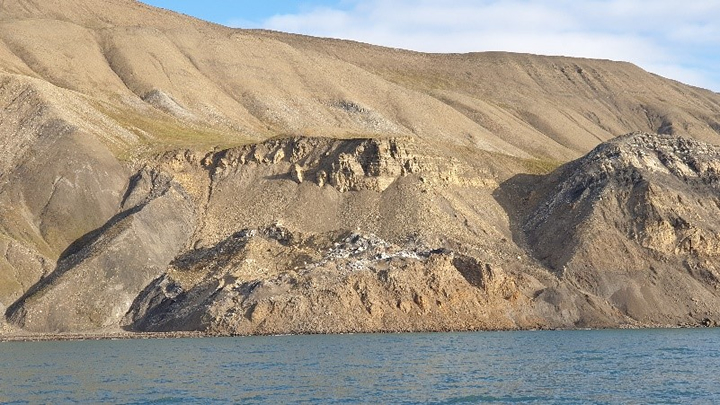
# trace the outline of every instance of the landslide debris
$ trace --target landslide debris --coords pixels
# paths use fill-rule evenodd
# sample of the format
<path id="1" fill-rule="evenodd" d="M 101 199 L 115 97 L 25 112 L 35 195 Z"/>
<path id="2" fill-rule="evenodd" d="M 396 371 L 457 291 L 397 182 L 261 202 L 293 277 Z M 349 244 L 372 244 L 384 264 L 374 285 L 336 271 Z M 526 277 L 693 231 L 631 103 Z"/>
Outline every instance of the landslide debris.
<path id="1" fill-rule="evenodd" d="M 518 289 L 514 277 L 497 268 L 473 258 L 442 249 L 432 250 L 410 241 L 402 247 L 387 242 L 375 236 L 351 232 L 332 234 L 305 234 L 276 225 L 267 228 L 239 231 L 212 247 L 191 250 L 174 260 L 167 272 L 155 280 L 139 295 L 125 319 L 130 329 L 138 331 L 162 331 L 195 330 L 224 335 L 233 334 L 324 333 L 433 330 L 500 329 L 535 326 L 520 313 L 528 302 Z"/>

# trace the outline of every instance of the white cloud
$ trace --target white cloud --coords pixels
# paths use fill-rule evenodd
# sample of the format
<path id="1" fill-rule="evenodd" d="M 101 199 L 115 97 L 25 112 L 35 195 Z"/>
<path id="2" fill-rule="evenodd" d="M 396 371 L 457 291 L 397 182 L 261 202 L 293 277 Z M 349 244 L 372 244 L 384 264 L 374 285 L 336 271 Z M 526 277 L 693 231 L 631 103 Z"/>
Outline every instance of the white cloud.
<path id="1" fill-rule="evenodd" d="M 313 27 L 321 32 L 342 32 L 345 28 L 350 26 L 355 22 L 352 16 L 343 11 L 326 8 L 319 8 L 310 12 L 297 15 L 280 15 L 274 16 L 267 20 L 264 25 L 267 28 L 299 33 L 305 33 L 309 31 L 313 31 Z"/>
<path id="2" fill-rule="evenodd" d="M 267 22 L 260 22 L 247 19 L 243 18 L 232 18 L 221 23 L 229 27 L 248 29 L 263 28 Z"/>
<path id="3" fill-rule="evenodd" d="M 685 82 L 720 91 L 720 79 L 706 58 L 715 56 L 720 40 L 720 0 L 597 0 L 367 0 L 350 0 L 341 2 L 336 9 L 326 7 L 310 9 L 298 14 L 274 16 L 261 24 L 264 28 L 312 35 L 356 40 L 381 45 L 431 52 L 463 52 L 495 50 L 609 59 L 629 61 L 654 72 Z"/>
<path id="4" fill-rule="evenodd" d="M 705 73 L 701 70 L 677 65 L 653 64 L 646 67 L 648 70 L 665 77 L 671 78 L 678 81 L 691 84 L 698 83 L 697 85 L 703 87 L 711 87 L 712 83 L 712 80 L 706 77 Z M 701 86 L 704 82 L 709 86 Z"/>

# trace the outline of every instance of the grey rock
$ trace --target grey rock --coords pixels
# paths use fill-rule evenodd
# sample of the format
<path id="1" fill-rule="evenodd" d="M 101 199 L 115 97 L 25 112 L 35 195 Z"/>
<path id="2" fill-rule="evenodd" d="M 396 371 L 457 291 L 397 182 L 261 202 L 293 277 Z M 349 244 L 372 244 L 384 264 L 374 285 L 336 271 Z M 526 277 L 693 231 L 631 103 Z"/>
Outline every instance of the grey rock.
<path id="1" fill-rule="evenodd" d="M 55 271 L 32 288 L 18 301 L 7 310 L 8 320 L 27 331 L 38 332 L 56 332 L 85 331 L 117 326 L 135 298 L 146 285 L 164 271 L 168 264 L 186 245 L 194 225 L 194 208 L 189 198 L 178 185 L 170 182 L 159 185 L 164 189 L 155 193 L 154 189 L 145 201 L 118 214 L 102 227 L 92 232 L 67 249 L 61 258 Z"/>

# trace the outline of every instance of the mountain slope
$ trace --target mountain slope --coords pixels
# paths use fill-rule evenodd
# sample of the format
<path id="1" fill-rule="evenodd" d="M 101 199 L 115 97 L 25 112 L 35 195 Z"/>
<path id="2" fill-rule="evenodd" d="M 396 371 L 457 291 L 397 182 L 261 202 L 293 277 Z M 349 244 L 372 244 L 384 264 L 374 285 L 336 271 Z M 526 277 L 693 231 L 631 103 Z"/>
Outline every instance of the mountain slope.
<path id="1" fill-rule="evenodd" d="M 443 141 L 521 156 L 525 153 L 561 161 L 585 153 L 601 141 L 634 130 L 687 133 L 699 139 L 712 141 L 720 121 L 716 94 L 656 77 L 626 63 L 555 57 L 493 53 L 458 55 L 431 55 L 351 43 L 270 32 L 233 30 L 166 12 L 131 1 L 96 4 L 89 0 L 61 2 L 33 2 L 19 0 L 3 2 L 0 37 L 7 57 L 2 59 L 6 71 L 40 77 L 54 84 L 108 101 L 125 113 L 151 106 L 184 122 L 233 133 L 226 142 L 245 142 L 295 132 L 311 135 L 415 134 L 431 141 L 441 134 Z"/>
<path id="2" fill-rule="evenodd" d="M 536 183 L 533 198 L 528 200 L 529 212 L 521 224 L 522 235 L 535 256 L 552 271 L 585 291 L 602 297 L 634 318 L 642 321 L 671 323 L 690 322 L 694 317 L 717 319 L 720 302 L 718 297 L 720 274 L 716 267 L 720 252 L 720 160 L 720 149 L 691 139 L 665 135 L 659 136 L 637 133 L 615 139 L 600 146 L 585 157 L 561 168 L 548 181 Z"/>
<path id="3" fill-rule="evenodd" d="M 465 54 L 426 54 L 329 39 L 322 39 L 272 32 L 258 31 L 259 35 L 267 36 L 306 50 L 330 55 L 362 67 L 391 81 L 435 97 L 517 146 L 547 156 L 557 157 L 574 153 L 574 158 L 587 152 L 601 141 L 635 130 L 665 133 L 684 133 L 709 142 L 716 142 L 719 124 L 717 93 L 691 87 L 650 74 L 631 64 L 600 60 L 515 54 L 496 52 Z"/>
<path id="4" fill-rule="evenodd" d="M 556 186 L 580 179 L 573 187 L 628 187 L 581 175 L 614 162 L 596 155 L 565 166 L 545 179 L 537 177 L 619 135 L 637 130 L 672 135 L 644 141 L 632 153 L 657 154 L 671 142 L 691 142 L 679 161 L 702 160 L 720 139 L 720 95 L 646 73 L 630 63 L 503 53 L 435 55 L 273 32 L 230 29 L 127 0 L 104 2 L 97 0 L 2 0 L 0 4 L 0 217 L 0 303 L 13 325 L 39 332 L 127 327 L 140 330 L 201 328 L 221 333 L 261 333 L 330 331 L 598 326 L 690 323 L 716 317 L 711 250 L 692 253 L 711 242 L 715 226 L 693 224 L 692 214 L 712 218 L 712 191 L 670 176 L 626 191 L 616 205 L 586 208 L 587 216 L 571 216 L 563 210 L 543 214 L 541 201 L 554 201 Z M 613 267 L 609 257 L 591 246 L 607 240 L 637 263 L 650 263 L 659 276 L 631 272 L 614 282 L 601 271 Z M 356 251 L 338 259 L 333 251 L 350 232 L 379 250 L 380 259 Z M 255 282 L 281 289 L 287 305 L 271 305 L 266 295 L 250 293 Z M 682 215 L 663 211 L 675 196 L 693 202 Z M 638 245 L 628 229 L 671 236 Z M 615 176 L 656 163 L 622 161 L 626 168 L 608 172 Z M 340 313 L 353 314 L 357 323 L 329 327 Z M 299 237 L 292 243 L 275 238 L 274 228 Z M 264 252 L 268 250 L 296 261 L 274 263 Z M 254 231 L 262 235 L 234 242 L 233 236 Z M 558 219 L 551 228 L 536 219 L 543 215 Z M 311 296 L 314 305 L 287 306 Z M 669 294 L 671 283 L 681 284 L 683 293 Z M 396 252 L 411 252 L 418 257 L 397 257 Z M 688 268 L 689 278 L 672 269 Z M 336 273 L 349 267 L 361 273 Z"/>

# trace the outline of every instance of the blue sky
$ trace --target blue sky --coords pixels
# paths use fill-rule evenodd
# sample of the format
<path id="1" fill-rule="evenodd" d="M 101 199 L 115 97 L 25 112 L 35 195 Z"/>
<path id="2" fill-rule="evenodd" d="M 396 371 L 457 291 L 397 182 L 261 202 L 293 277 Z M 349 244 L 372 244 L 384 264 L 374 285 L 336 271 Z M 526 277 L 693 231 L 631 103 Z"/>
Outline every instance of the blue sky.
<path id="1" fill-rule="evenodd" d="M 140 0 L 144 3 L 190 15 L 201 19 L 225 25 L 238 26 L 245 28 L 262 28 L 269 18 L 279 15 L 294 15 L 311 12 L 324 7 L 328 8 L 340 6 L 343 2 L 335 0 L 294 1 L 278 0 L 264 0 L 260 1 L 236 0 Z"/>
<path id="2" fill-rule="evenodd" d="M 356 40 L 375 44 L 429 52 L 463 52 L 495 50 L 609 59 L 632 62 L 651 72 L 720 93 L 720 0 L 402 0 L 309 0 L 291 1 L 269 0 L 260 1 L 232 0 L 142 0 L 149 4 L 177 11 L 220 24 L 241 28 L 264 28 L 304 34 Z"/>

